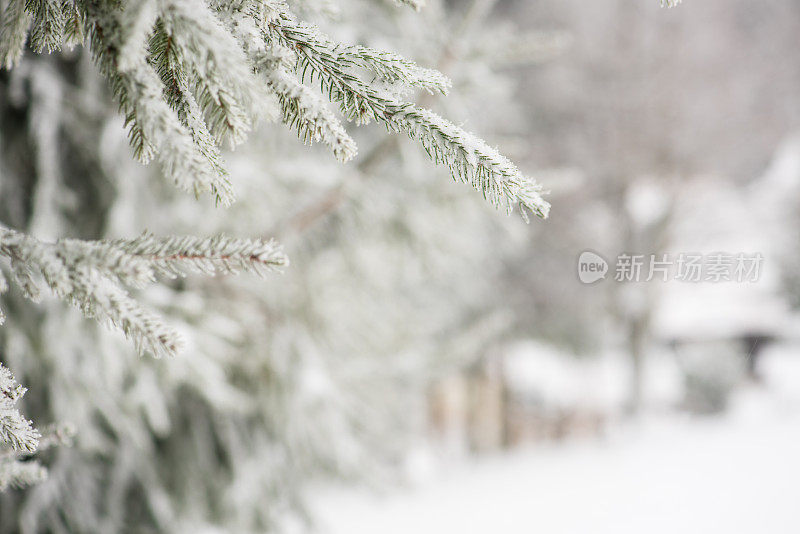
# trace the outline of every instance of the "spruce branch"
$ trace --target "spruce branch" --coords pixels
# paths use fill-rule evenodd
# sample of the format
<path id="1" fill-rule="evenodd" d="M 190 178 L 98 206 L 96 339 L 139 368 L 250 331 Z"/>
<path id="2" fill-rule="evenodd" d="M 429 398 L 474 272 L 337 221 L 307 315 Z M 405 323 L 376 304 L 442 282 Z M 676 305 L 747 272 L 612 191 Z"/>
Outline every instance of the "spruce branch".
<path id="1" fill-rule="evenodd" d="M 266 78 L 268 86 L 278 95 L 281 105 L 283 122 L 291 128 L 296 129 L 299 137 L 306 144 L 321 142 L 330 148 L 336 158 L 341 162 L 346 162 L 352 159 L 357 154 L 357 147 L 355 142 L 321 98 L 298 80 L 295 75 L 282 69 L 270 71 Z"/>
<path id="2" fill-rule="evenodd" d="M 109 25 L 108 31 L 115 33 L 115 41 L 119 44 L 116 53 L 116 68 L 123 71 L 133 68 L 145 53 L 145 47 L 150 33 L 157 20 L 158 14 L 158 0 L 144 0 L 136 1 L 128 0 L 119 5 L 119 10 L 105 9 L 109 17 L 114 19 Z M 90 14 L 92 8 L 88 8 Z"/>
<path id="3" fill-rule="evenodd" d="M 104 326 L 121 330 L 127 338 L 132 341 L 138 353 L 142 355 L 148 353 L 157 358 L 178 354 L 184 343 L 180 335 L 157 314 L 147 309 L 130 296 L 124 289 L 104 278 L 96 271 L 84 265 L 80 265 L 72 271 L 73 290 L 63 297 L 87 317 L 94 319 Z"/>
<path id="4" fill-rule="evenodd" d="M 356 144 L 322 98 L 300 82 L 292 71 L 296 60 L 295 56 L 283 46 L 268 46 L 264 37 L 265 28 L 261 22 L 272 19 L 274 15 L 264 3 L 256 7 L 252 6 L 247 12 L 236 10 L 227 12 L 227 19 L 231 20 L 230 29 L 237 38 L 254 69 L 260 75 L 267 88 L 277 96 L 281 109 L 282 121 L 291 128 L 296 130 L 300 139 L 306 144 L 321 143 L 325 144 L 340 162 L 347 162 L 357 154 Z"/>
<path id="5" fill-rule="evenodd" d="M 471 184 L 494 205 L 510 211 L 518 205 L 524 217 L 528 211 L 545 218 L 549 208 L 538 185 L 519 171 L 507 158 L 478 138 L 432 112 L 401 100 L 396 89 L 416 89 L 445 94 L 451 82 L 440 72 L 420 66 L 393 53 L 362 46 L 345 46 L 330 39 L 313 25 L 297 21 L 284 0 L 241 0 L 237 2 L 186 0 L 72 0 L 10 0 L 4 11 L 0 58 L 9 67 L 20 56 L 29 25 L 33 50 L 55 50 L 85 34 L 101 73 L 107 78 L 126 120 L 133 152 L 144 164 L 157 158 L 166 177 L 182 189 L 199 194 L 210 192 L 223 206 L 233 202 L 232 188 L 218 148 L 224 141 L 233 146 L 243 141 L 272 93 L 279 104 L 283 121 L 295 130 L 305 143 L 324 142 L 343 163 L 356 155 L 356 145 L 322 99 L 304 83 L 318 83 L 323 93 L 338 106 L 347 119 L 361 125 L 377 120 L 394 132 L 404 132 L 419 141 L 435 163 L 446 166 L 456 180 Z M 419 9 L 421 0 L 397 0 Z M 373 75 L 372 81 L 361 79 L 364 73 Z"/>
<path id="6" fill-rule="evenodd" d="M 0 443 L 10 447 L 13 452 L 32 453 L 36 451 L 41 437 L 39 431 L 34 428 L 32 423 L 21 415 L 16 406 L 20 399 L 25 395 L 26 389 L 17 383 L 11 371 L 0 363 Z M 0 475 L 0 487 L 3 479 Z"/>
<path id="7" fill-rule="evenodd" d="M 20 414 L 16 406 L 27 390 L 17 383 L 10 370 L 0 363 L 0 493 L 10 487 L 20 488 L 40 482 L 46 478 L 48 471 L 30 456 L 56 445 L 69 445 L 74 432 L 70 425 L 54 425 L 42 432 L 33 427 L 33 423 Z"/>
<path id="8" fill-rule="evenodd" d="M 64 45 L 70 47 L 75 46 L 84 42 L 85 36 L 84 28 L 86 23 L 82 10 L 78 7 L 77 2 L 66 1 L 62 4 L 64 20 Z"/>
<path id="9" fill-rule="evenodd" d="M 229 205 L 233 200 L 231 186 L 226 177 L 219 174 L 215 167 L 197 146 L 191 134 L 180 121 L 176 113 L 164 99 L 164 87 L 157 73 L 146 60 L 147 36 L 134 33 L 126 39 L 124 10 L 120 12 L 99 5 L 91 4 L 88 14 L 92 22 L 87 30 L 94 55 L 102 73 L 108 78 L 129 126 L 129 136 L 136 156 L 145 163 L 157 156 L 167 177 L 180 188 L 199 195 L 210 191 L 220 204 Z M 127 14 L 135 23 L 141 10 Z M 129 52 L 124 56 L 120 53 L 124 50 Z"/>
<path id="10" fill-rule="evenodd" d="M 30 33 L 30 45 L 33 50 L 38 53 L 46 49 L 48 53 L 60 50 L 63 42 L 66 20 L 61 0 L 26 0 L 26 8 L 32 17 L 32 21 Z"/>
<path id="11" fill-rule="evenodd" d="M 282 46 L 294 53 L 296 58 L 295 69 L 299 74 L 302 82 L 317 83 L 323 93 L 327 94 L 330 100 L 339 104 L 342 112 L 348 120 L 355 121 L 358 125 L 367 124 L 373 120 L 380 121 L 387 119 L 387 107 L 406 105 L 383 94 L 359 78 L 352 70 L 356 63 L 354 56 L 359 47 L 342 47 L 320 32 L 316 26 L 296 21 L 294 17 L 287 13 L 281 13 L 267 24 L 267 37 L 271 43 Z M 413 74 L 401 65 L 396 65 L 394 72 L 404 72 L 409 78 L 413 78 Z M 379 56 L 376 52 L 362 62 L 368 64 L 370 60 Z M 438 80 L 427 83 L 428 87 L 435 87 Z M 383 65 L 385 72 L 392 72 L 390 68 Z M 419 79 L 418 84 L 426 84 L 425 80 Z"/>
<path id="12" fill-rule="evenodd" d="M 228 173 L 224 165 L 220 151 L 203 117 L 203 112 L 192 93 L 185 69 L 183 68 L 170 36 L 164 30 L 163 26 L 159 21 L 151 38 L 149 47 L 152 61 L 164 85 L 164 93 L 168 103 L 177 114 L 180 121 L 191 133 L 193 141 L 202 155 L 218 175 L 227 179 Z"/>
<path id="13" fill-rule="evenodd" d="M 482 140 L 458 127 L 429 110 L 418 108 L 411 104 L 380 93 L 345 68 L 353 62 L 341 60 L 338 46 L 313 26 L 296 22 L 291 16 L 282 14 L 268 23 L 269 35 L 272 40 L 294 51 L 297 56 L 297 70 L 301 75 L 301 81 L 318 82 L 331 101 L 339 103 L 342 112 L 349 119 L 361 124 L 377 121 L 383 123 L 390 131 L 407 133 L 410 137 L 418 140 L 434 162 L 448 167 L 454 179 L 470 184 L 495 206 L 505 208 L 509 213 L 518 205 L 524 218 L 529 210 L 539 217 L 546 218 L 549 211 L 549 204 L 541 197 L 541 187 L 531 179 L 523 175 L 513 163 Z"/>
<path id="14" fill-rule="evenodd" d="M 205 4 L 189 0 L 162 0 L 159 19 L 163 31 L 169 38 L 174 56 L 173 64 L 186 65 L 190 79 L 194 81 L 193 90 L 204 113 L 211 133 L 215 136 L 217 143 L 228 142 L 232 148 L 245 140 L 253 119 L 247 111 L 255 109 L 253 103 L 262 98 L 255 77 L 244 53 L 234 37 L 223 25 Z"/>
<path id="15" fill-rule="evenodd" d="M 481 139 L 458 127 L 429 110 L 407 105 L 390 118 L 397 126 L 387 123 L 395 130 L 403 131 L 420 142 L 429 156 L 435 163 L 447 166 L 455 179 L 471 185 L 485 197 L 493 206 L 505 209 L 509 214 L 518 206 L 521 214 L 527 221 L 527 209 L 540 218 L 547 218 L 551 206 L 542 197 L 542 187 L 531 179 L 523 175 L 519 169 L 496 149 L 488 145 Z"/>
<path id="16" fill-rule="evenodd" d="M 108 241 L 100 242 L 123 252 L 127 256 L 142 260 L 153 269 L 153 273 L 174 277 L 197 273 L 208 275 L 227 274 L 238 274 L 244 272 L 250 272 L 263 276 L 286 267 L 289 263 L 280 246 L 273 240 L 266 241 L 258 239 L 238 239 L 220 235 L 209 238 L 201 238 L 192 236 L 180 237 L 158 237 L 146 233 L 136 239 Z"/>
<path id="17" fill-rule="evenodd" d="M 279 246 L 272 241 L 236 239 L 220 235 L 212 238 L 184 237 L 156 237 L 147 233 L 133 240 L 85 241 L 65 238 L 54 243 L 46 243 L 25 234 L 0 227 L 0 255 L 10 259 L 16 282 L 28 298 L 37 299 L 40 292 L 34 277 L 34 271 L 39 273 L 54 294 L 82 311 L 84 315 L 108 326 L 121 330 L 135 345 L 139 353 L 151 353 L 157 357 L 176 354 L 182 344 L 180 336 L 158 315 L 139 304 L 122 286 L 141 287 L 154 281 L 157 275 L 180 276 L 195 272 L 209 275 L 251 272 L 261 276 L 286 266 L 288 261 Z"/>
<path id="18" fill-rule="evenodd" d="M 343 65 L 359 65 L 371 71 L 381 79 L 387 82 L 404 85 L 409 88 L 421 88 L 431 94 L 439 93 L 446 95 L 453 84 L 446 76 L 437 70 L 421 67 L 414 62 L 406 59 L 392 52 L 374 49 L 369 47 L 358 45 L 356 46 L 337 47 L 334 51 L 337 61 Z"/>
<path id="19" fill-rule="evenodd" d="M 9 0 L 2 12 L 2 23 L 0 23 L 0 66 L 11 69 L 22 56 L 27 38 L 31 17 L 25 8 L 26 0 Z"/>

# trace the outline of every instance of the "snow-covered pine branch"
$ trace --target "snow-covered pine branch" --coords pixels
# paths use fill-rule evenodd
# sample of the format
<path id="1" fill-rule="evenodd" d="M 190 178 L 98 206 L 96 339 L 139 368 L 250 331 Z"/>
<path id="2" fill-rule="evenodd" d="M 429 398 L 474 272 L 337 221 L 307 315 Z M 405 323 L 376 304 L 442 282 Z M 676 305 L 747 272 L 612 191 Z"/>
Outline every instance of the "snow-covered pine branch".
<path id="1" fill-rule="evenodd" d="M 46 478 L 46 470 L 35 461 L 20 461 L 20 455 L 30 455 L 37 451 L 42 435 L 18 410 L 16 405 L 26 392 L 25 388 L 18 384 L 9 369 L 0 364 L 0 492 L 9 487 L 20 487 L 36 483 Z"/>
<path id="2" fill-rule="evenodd" d="M 257 69 L 265 74 L 266 83 L 277 95 L 281 105 L 283 119 L 286 124 L 297 131 L 300 138 L 307 144 L 318 142 L 325 144 L 339 161 L 344 163 L 355 157 L 357 150 L 356 144 L 323 99 L 308 87 L 302 84 L 295 74 L 287 69 L 280 60 L 268 59 L 265 54 L 261 60 L 256 62 Z M 273 69 L 264 66 L 273 63 Z"/>
<path id="3" fill-rule="evenodd" d="M 6 446 L 17 452 L 32 453 L 36 451 L 41 437 L 39 431 L 35 429 L 30 421 L 24 418 L 16 408 L 17 402 L 24 396 L 26 389 L 17 383 L 10 370 L 0 363 L 0 442 Z"/>
<path id="4" fill-rule="evenodd" d="M 38 483 L 47 478 L 47 470 L 37 461 L 29 458 L 34 454 L 55 446 L 71 444 L 75 431 L 71 425 L 53 425 L 41 432 L 21 414 L 16 406 L 27 390 L 17 382 L 10 370 L 0 363 L 0 493 L 10 487 L 18 488 Z"/>
<path id="5" fill-rule="evenodd" d="M 343 115 L 361 125 L 377 120 L 396 132 L 404 132 L 419 141 L 434 162 L 448 167 L 454 179 L 470 184 L 494 205 L 505 208 L 509 212 L 519 205 L 521 213 L 526 217 L 526 209 L 543 218 L 547 217 L 550 205 L 541 197 L 541 187 L 531 179 L 523 175 L 513 163 L 484 141 L 458 127 L 429 110 L 420 108 L 380 92 L 346 68 L 357 64 L 354 55 L 369 49 L 361 47 L 350 47 L 342 49 L 312 25 L 298 22 L 291 16 L 281 13 L 268 23 L 270 40 L 296 52 L 297 58 L 297 71 L 301 73 L 301 80 L 318 83 L 331 100 L 338 103 Z M 388 67 L 394 56 L 371 52 L 360 62 L 362 66 L 373 67 L 378 75 L 394 74 L 394 78 L 410 85 L 445 92 L 448 85 L 439 77 L 430 78 L 428 69 L 412 70 L 400 62 Z"/>
<path id="6" fill-rule="evenodd" d="M 394 53 L 358 45 L 341 47 L 336 52 L 336 59 L 343 65 L 360 65 L 371 71 L 382 80 L 391 83 L 401 84 L 409 88 L 420 88 L 431 94 L 438 93 L 446 95 L 452 84 L 450 80 L 437 70 L 425 68 Z"/>
<path id="7" fill-rule="evenodd" d="M 169 34 L 170 43 L 192 41 L 191 37 L 184 37 L 182 33 L 213 32 L 216 28 L 206 19 L 200 19 L 207 24 L 189 29 L 176 22 L 181 20 L 172 10 L 159 19 L 154 1 L 135 2 L 129 1 L 120 11 L 113 3 L 99 2 L 85 2 L 87 29 L 92 51 L 101 71 L 108 79 L 129 127 L 129 137 L 136 156 L 145 163 L 156 157 L 161 162 L 164 174 L 180 188 L 199 194 L 211 192 L 219 203 L 226 205 L 233 201 L 232 190 L 226 176 L 218 171 L 219 165 L 214 152 L 207 149 L 198 140 L 200 133 L 191 119 L 198 119 L 197 115 L 184 114 L 183 120 L 164 95 L 168 91 L 156 70 L 172 70 L 170 65 L 153 66 L 148 37 L 156 20 L 169 21 L 173 33 Z M 215 125 L 221 137 L 220 116 L 228 117 L 232 114 L 225 111 L 228 99 L 217 103 L 216 108 L 224 110 L 205 118 L 206 124 Z M 245 127 L 237 121 L 231 120 L 227 125 L 232 133 L 232 140 L 243 137 Z M 211 86 L 211 80 L 193 80 L 198 87 Z M 235 55 L 226 66 L 234 72 L 247 70 L 230 67 L 236 60 Z M 172 54 L 163 54 L 155 58 L 164 61 L 171 59 Z M 199 11 L 208 10 L 202 3 L 192 2 Z M 211 89 L 200 93 L 206 99 L 211 98 Z M 184 67 L 191 72 L 195 65 L 189 64 Z M 174 2 L 158 2 L 160 7 Z M 182 50 L 175 44 L 176 55 Z"/>
<path id="8" fill-rule="evenodd" d="M 28 0 L 25 5 L 31 16 L 32 20 L 29 38 L 31 48 L 38 53 L 45 50 L 49 53 L 60 49 L 64 39 L 64 31 L 66 24 L 66 17 L 60 1 L 54 0 Z"/>
<path id="9" fill-rule="evenodd" d="M 162 238 L 146 233 L 136 239 L 126 240 L 102 241 L 101 244 L 122 251 L 127 257 L 141 259 L 154 273 L 174 277 L 197 273 L 209 275 L 249 272 L 263 276 L 287 266 L 289 261 L 275 241 L 240 239 L 220 235 L 209 238 L 200 238 L 192 236 L 182 237 L 174 236 Z"/>
<path id="10" fill-rule="evenodd" d="M 11 68 L 22 56 L 27 38 L 29 28 L 31 21 L 31 16 L 25 8 L 25 2 L 22 0 L 12 0 L 5 7 L 2 13 L 2 21 L 0 24 L 0 65 L 6 68 Z"/>
<path id="11" fill-rule="evenodd" d="M 255 120 L 278 114 L 306 143 L 323 142 L 343 163 L 356 155 L 355 143 L 322 99 L 303 83 L 318 83 L 327 97 L 339 106 L 346 118 L 362 125 L 375 119 L 396 132 L 404 132 L 420 141 L 435 163 L 446 165 L 455 179 L 471 184 L 495 205 L 511 210 L 516 205 L 545 218 L 550 206 L 542 199 L 540 188 L 509 161 L 482 140 L 429 111 L 399 99 L 396 91 L 387 91 L 384 86 L 446 93 L 450 83 L 441 73 L 420 66 L 391 52 L 334 42 L 310 24 L 298 21 L 284 0 L 242 0 L 238 2 L 187 0 L 76 0 L 69 2 L 50 0 L 9 0 L 4 11 L 0 39 L 0 61 L 9 68 L 20 58 L 27 34 L 35 51 L 56 50 L 87 35 L 96 62 L 109 81 L 129 129 L 129 139 L 137 157 L 145 163 L 157 158 L 165 176 L 180 188 L 198 194 L 209 192 L 224 206 L 234 201 L 232 189 L 218 146 L 242 143 Z M 393 0 L 419 10 L 422 0 Z M 359 77 L 363 72 L 371 73 L 371 79 Z"/>
<path id="12" fill-rule="evenodd" d="M 53 243 L 47 243 L 19 232 L 0 227 L 0 256 L 9 259 L 13 279 L 27 297 L 33 300 L 40 299 L 40 289 L 34 275 L 40 274 L 53 293 L 81 310 L 86 316 L 122 330 L 135 344 L 139 352 L 159 356 L 176 354 L 182 343 L 179 335 L 158 315 L 147 309 L 130 296 L 123 286 L 141 287 L 155 280 L 156 275 L 178 276 L 194 272 L 212 275 L 248 271 L 262 276 L 289 263 L 278 245 L 271 241 L 236 239 L 220 235 L 212 238 L 184 237 L 157 237 L 147 234 L 133 240 L 93 241 L 63 239 Z"/>

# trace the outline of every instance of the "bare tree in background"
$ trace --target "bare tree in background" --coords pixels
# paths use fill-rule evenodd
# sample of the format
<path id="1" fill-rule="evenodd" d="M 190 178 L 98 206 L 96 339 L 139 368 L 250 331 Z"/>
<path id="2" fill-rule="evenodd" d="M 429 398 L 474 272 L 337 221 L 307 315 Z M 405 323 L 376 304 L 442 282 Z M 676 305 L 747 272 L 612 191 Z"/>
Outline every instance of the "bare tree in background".
<path id="1" fill-rule="evenodd" d="M 575 259 L 584 248 L 604 252 L 611 263 L 619 253 L 657 254 L 670 244 L 670 204 L 682 191 L 683 181 L 705 175 L 723 175 L 733 188 L 754 179 L 764 170 L 775 147 L 800 126 L 800 66 L 793 54 L 800 25 L 800 6 L 789 0 L 759 2 L 718 0 L 682 3 L 679 8 L 665 11 L 650 3 L 631 0 L 605 0 L 588 3 L 575 0 L 508 3 L 506 8 L 517 20 L 532 21 L 561 29 L 571 36 L 572 46 L 559 60 L 525 74 L 523 96 L 528 103 L 529 158 L 540 166 L 571 171 L 557 173 L 546 183 L 560 208 L 552 217 L 547 232 L 535 234 L 530 253 L 522 254 L 509 275 L 513 281 L 527 280 L 529 292 L 511 291 L 523 328 L 583 349 L 604 343 L 622 347 L 630 354 L 633 371 L 629 405 L 634 412 L 640 406 L 642 371 L 651 335 L 651 315 L 658 298 L 657 284 L 607 283 L 582 287 L 574 274 Z M 649 210 L 638 200 L 642 187 L 655 189 L 661 205 Z M 554 252 L 546 258 L 536 252 L 543 248 Z"/>

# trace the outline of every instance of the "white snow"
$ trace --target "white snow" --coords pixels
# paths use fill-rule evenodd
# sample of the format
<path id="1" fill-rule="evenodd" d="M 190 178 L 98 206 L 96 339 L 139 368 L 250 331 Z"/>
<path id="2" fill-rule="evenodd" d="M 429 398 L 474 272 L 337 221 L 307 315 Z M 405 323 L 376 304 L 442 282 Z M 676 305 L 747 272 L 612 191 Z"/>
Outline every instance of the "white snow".
<path id="1" fill-rule="evenodd" d="M 738 335 L 755 333 L 796 337 L 798 318 L 792 318 L 782 285 L 781 272 L 786 254 L 796 248 L 796 235 L 786 230 L 796 210 L 798 192 L 800 188 L 800 137 L 790 137 L 777 151 L 770 166 L 764 174 L 747 187 L 731 187 L 726 179 L 703 176 L 684 184 L 676 201 L 670 246 L 673 256 L 682 253 L 729 253 L 760 254 L 764 257 L 757 281 L 742 283 L 671 283 L 663 288 L 663 296 L 654 317 L 655 330 L 661 338 L 706 339 L 730 338 Z"/>
<path id="2" fill-rule="evenodd" d="M 800 531 L 800 390 L 800 354 L 796 349 L 773 350 L 765 355 L 765 385 L 746 387 L 736 396 L 729 414 L 719 418 L 691 418 L 679 416 L 651 416 L 636 424 L 617 429 L 604 440 L 534 448 L 477 461 L 435 476 L 426 482 L 378 497 L 364 493 L 343 492 L 322 497 L 316 507 L 321 519 L 321 531 L 336 534 L 380 533 L 385 534 L 459 533 L 546 534 L 641 534 L 712 533 L 795 534 Z"/>
<path id="3" fill-rule="evenodd" d="M 503 369 L 506 384 L 511 392 L 527 398 L 533 398 L 549 408 L 586 408 L 604 411 L 609 416 L 621 411 L 628 398 L 631 367 L 628 354 L 611 351 L 582 357 L 578 357 L 554 346 L 536 340 L 523 340 L 509 344 L 504 354 Z M 652 351 L 644 368 L 643 387 L 646 403 L 651 406 L 662 406 L 678 403 L 683 394 L 680 372 L 674 355 L 666 351 Z"/>

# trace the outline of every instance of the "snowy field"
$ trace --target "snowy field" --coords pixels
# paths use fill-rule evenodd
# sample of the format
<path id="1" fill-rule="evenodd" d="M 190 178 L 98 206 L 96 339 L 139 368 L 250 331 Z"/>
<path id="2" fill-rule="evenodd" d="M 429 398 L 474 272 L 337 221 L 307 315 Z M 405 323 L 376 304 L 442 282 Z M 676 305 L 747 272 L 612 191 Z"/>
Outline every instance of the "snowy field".
<path id="1" fill-rule="evenodd" d="M 379 533 L 384 534 L 500 533 L 511 534 L 547 533 L 638 534 L 713 533 L 800 534 L 800 416 L 796 373 L 774 369 L 769 387 L 750 387 L 738 393 L 728 414 L 719 418 L 695 418 L 675 416 L 652 416 L 637 425 L 619 428 L 601 441 L 533 448 L 470 463 L 437 474 L 411 487 L 378 497 L 360 493 L 344 492 L 321 499 L 317 511 L 321 518 L 321 531 L 333 534 Z"/>

